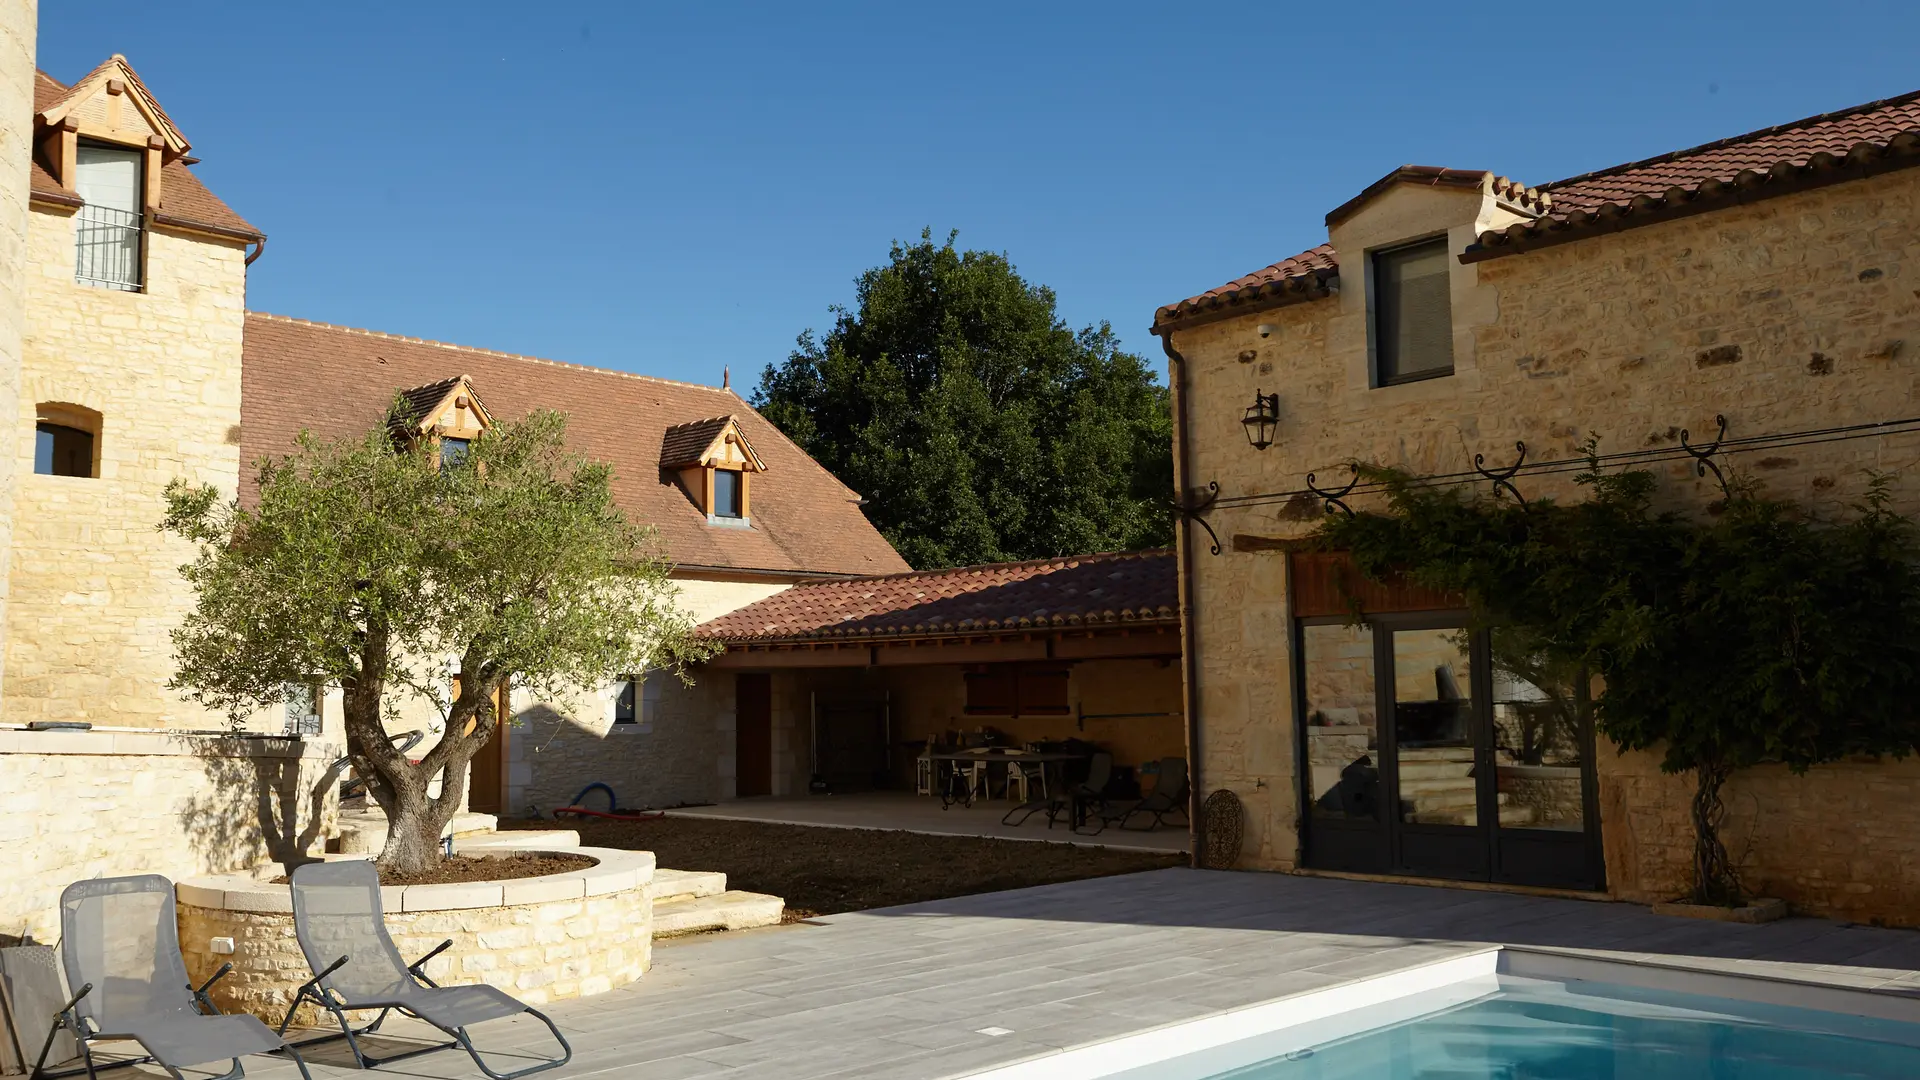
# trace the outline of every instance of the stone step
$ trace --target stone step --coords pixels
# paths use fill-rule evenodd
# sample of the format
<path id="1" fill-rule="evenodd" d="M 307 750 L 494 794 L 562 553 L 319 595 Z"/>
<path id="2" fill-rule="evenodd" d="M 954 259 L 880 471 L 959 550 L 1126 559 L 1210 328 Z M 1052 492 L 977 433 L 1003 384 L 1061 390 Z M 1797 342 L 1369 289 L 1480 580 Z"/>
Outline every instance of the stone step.
<path id="1" fill-rule="evenodd" d="M 1458 778 L 1470 780 L 1469 774 L 1475 765 L 1471 760 L 1451 761 L 1416 760 L 1400 762 L 1399 774 L 1403 787 L 1408 780 L 1424 780 Z"/>
<path id="2" fill-rule="evenodd" d="M 658 910 L 660 905 L 720 895 L 727 892 L 727 876 L 722 872 L 686 871 L 657 867 L 649 890 Z"/>
<path id="3" fill-rule="evenodd" d="M 1470 793 L 1476 790 L 1475 778 L 1463 775 L 1424 779 L 1408 778 L 1403 775 L 1398 786 L 1402 798 L 1411 799 L 1433 796 L 1442 796 L 1462 792 Z"/>
<path id="4" fill-rule="evenodd" d="M 779 924 L 784 910 L 784 902 L 781 898 L 764 894 L 730 890 L 716 895 L 656 904 L 653 909 L 655 938 L 711 930 L 734 930 Z"/>
<path id="5" fill-rule="evenodd" d="M 1398 759 L 1403 764 L 1410 761 L 1462 761 L 1470 763 L 1474 760 L 1475 752 L 1471 746 L 1453 746 L 1451 747 L 1401 747 L 1397 753 Z"/>
<path id="6" fill-rule="evenodd" d="M 1411 815 L 1408 819 L 1410 823 L 1420 824 L 1471 825 L 1477 824 L 1475 807 L 1469 807 L 1446 809 L 1423 809 Z M 1503 827 L 1522 827 L 1535 823 L 1535 809 L 1529 806 L 1501 806 L 1498 819 Z"/>
<path id="7" fill-rule="evenodd" d="M 343 813 L 339 817 L 336 836 L 338 852 L 351 854 L 378 854 L 383 849 L 388 825 L 386 817 L 377 807 L 370 804 L 367 808 Z M 452 835 L 458 844 L 461 839 L 495 834 L 498 819 L 493 815 L 464 811 L 453 818 L 445 835 Z"/>
<path id="8" fill-rule="evenodd" d="M 577 830 L 519 830 L 501 833 L 479 834 L 455 838 L 455 852 L 486 850 L 531 850 L 548 851 L 581 846 L 582 842 Z"/>

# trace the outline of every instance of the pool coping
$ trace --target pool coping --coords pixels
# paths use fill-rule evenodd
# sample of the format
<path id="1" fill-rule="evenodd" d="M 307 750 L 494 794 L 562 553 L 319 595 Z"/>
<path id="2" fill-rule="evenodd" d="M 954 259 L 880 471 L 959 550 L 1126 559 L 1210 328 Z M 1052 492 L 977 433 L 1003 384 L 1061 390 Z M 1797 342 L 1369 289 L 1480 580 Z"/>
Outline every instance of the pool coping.
<path id="1" fill-rule="evenodd" d="M 1360 1009 L 1503 975 L 1525 978 L 1619 983 L 1620 968 L 1658 973 L 1656 979 L 1639 982 L 1655 989 L 1920 1025 L 1920 988 L 1887 985 L 1861 986 L 1772 973 L 1721 969 L 1642 957 L 1603 957 L 1570 950 L 1492 944 L 1467 953 L 1248 1004 L 1115 1037 L 1043 1053 L 962 1076 L 962 1080 L 1101 1080 L 1142 1075 L 1135 1070 L 1221 1049 L 1239 1041 L 1332 1018 Z M 1728 982 L 1742 984 L 1743 993 L 1728 994 Z"/>

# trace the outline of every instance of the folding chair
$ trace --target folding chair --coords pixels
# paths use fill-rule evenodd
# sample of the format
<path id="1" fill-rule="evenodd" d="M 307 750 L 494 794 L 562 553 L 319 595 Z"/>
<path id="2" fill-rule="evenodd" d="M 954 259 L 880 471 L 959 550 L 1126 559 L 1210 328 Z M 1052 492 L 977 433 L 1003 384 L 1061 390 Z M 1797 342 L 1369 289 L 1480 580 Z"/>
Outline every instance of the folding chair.
<path id="1" fill-rule="evenodd" d="M 62 959 L 69 985 L 79 988 L 59 1012 L 34 1068 L 34 1078 L 54 1076 L 43 1068 L 56 1034 L 64 1027 L 75 1035 L 89 1080 L 97 1069 L 155 1062 L 177 1080 L 183 1080 L 180 1069 L 231 1058 L 231 1068 L 220 1080 L 236 1080 L 244 1075 L 241 1056 L 285 1050 L 304 1077 L 309 1077 L 306 1064 L 283 1039 L 250 1014 L 221 1015 L 206 994 L 212 984 L 232 969 L 228 963 L 197 990 L 188 980 L 178 941 L 174 894 L 171 882 L 157 874 L 88 880 L 71 884 L 61 896 Z M 147 1056 L 95 1066 L 91 1043 L 129 1040 L 139 1044 Z"/>
<path id="2" fill-rule="evenodd" d="M 284 1033 L 301 1004 L 311 1002 L 334 1016 L 342 1032 L 302 1043 L 345 1038 L 362 1069 L 458 1045 L 467 1051 L 481 1071 L 494 1080 L 510 1080 L 563 1065 L 571 1059 L 572 1048 L 551 1019 L 495 987 L 484 985 L 440 987 L 424 973 L 424 964 L 453 944 L 449 939 L 410 965 L 403 960 L 384 926 L 377 868 L 367 860 L 307 863 L 294 869 L 290 882 L 297 939 L 315 977 L 301 986 L 279 1030 Z M 564 1053 L 561 1057 L 507 1073 L 494 1072 L 476 1050 L 466 1031 L 471 1025 L 526 1013 L 543 1022 Z M 374 1033 L 394 1009 L 415 1017 L 453 1036 L 452 1040 L 377 1059 L 364 1054 L 358 1036 Z M 380 1009 L 379 1015 L 363 1029 L 351 1027 L 346 1011 Z"/>
<path id="3" fill-rule="evenodd" d="M 1103 831 L 1106 823 L 1105 813 L 1107 805 L 1105 790 L 1112 778 L 1113 757 L 1109 751 L 1097 751 L 1090 756 L 1087 779 L 1070 787 L 1064 798 L 1057 797 L 1051 801 L 1048 811 L 1048 826 L 1050 830 L 1058 817 L 1063 812 L 1068 818 L 1069 828 L 1078 833 L 1088 820 L 1099 823 L 1092 833 Z"/>
<path id="4" fill-rule="evenodd" d="M 1107 820 L 1133 831 L 1151 831 L 1164 825 L 1167 815 L 1177 813 L 1185 818 L 1190 790 L 1190 780 L 1187 760 L 1181 757 L 1170 757 L 1160 760 L 1158 776 L 1153 792 L 1145 798 L 1119 810 Z M 1136 814 L 1151 814 L 1153 819 L 1144 829 L 1134 829 L 1128 823 Z"/>

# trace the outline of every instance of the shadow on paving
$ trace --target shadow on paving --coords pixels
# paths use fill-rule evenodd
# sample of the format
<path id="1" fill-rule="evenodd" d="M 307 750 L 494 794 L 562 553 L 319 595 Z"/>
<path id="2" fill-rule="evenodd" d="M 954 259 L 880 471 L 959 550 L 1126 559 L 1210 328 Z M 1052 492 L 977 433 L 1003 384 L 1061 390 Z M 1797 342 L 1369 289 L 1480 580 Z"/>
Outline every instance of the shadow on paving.
<path id="1" fill-rule="evenodd" d="M 1861 926 L 1811 918 L 1793 918 L 1766 925 L 1743 925 L 1656 915 L 1642 905 L 1543 897 L 1418 885 L 1352 881 L 1271 873 L 1169 869 L 1082 882 L 955 898 L 869 911 L 864 915 L 899 918 L 963 917 L 1278 932 L 1414 943 L 1491 943 L 1540 948 L 1884 969 L 1903 973 L 1920 970 L 1920 931 Z"/>

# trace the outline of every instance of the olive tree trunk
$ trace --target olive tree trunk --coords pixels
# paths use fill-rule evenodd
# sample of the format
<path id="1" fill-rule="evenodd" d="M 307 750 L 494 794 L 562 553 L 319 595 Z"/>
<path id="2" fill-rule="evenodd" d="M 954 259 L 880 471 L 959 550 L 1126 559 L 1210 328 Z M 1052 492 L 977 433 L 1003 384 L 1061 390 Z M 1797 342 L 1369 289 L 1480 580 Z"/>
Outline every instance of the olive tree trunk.
<path id="1" fill-rule="evenodd" d="M 365 779 L 369 795 L 387 816 L 388 830 L 378 864 L 384 869 L 408 874 L 426 871 L 440 862 L 440 838 L 464 801 L 468 763 L 492 735 L 499 719 L 490 705 L 500 677 L 463 679 L 440 740 L 416 765 L 392 744 L 381 717 L 387 659 L 388 634 L 378 629 L 367 632 L 362 642 L 360 677 L 343 681 L 343 704 L 349 757 L 358 775 Z M 438 797 L 429 794 L 431 781 L 444 774 Z"/>

